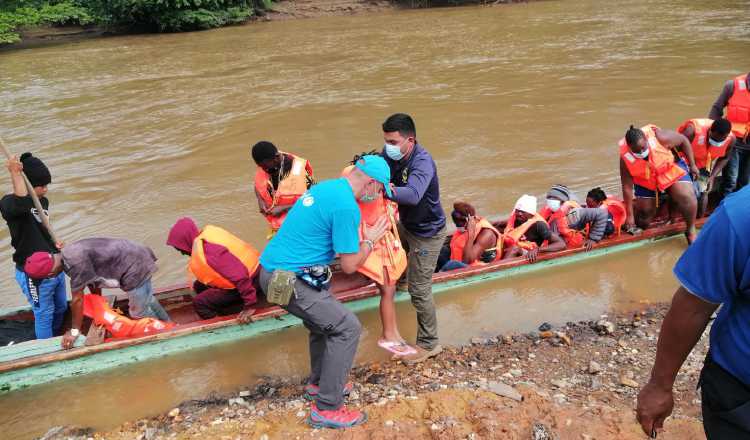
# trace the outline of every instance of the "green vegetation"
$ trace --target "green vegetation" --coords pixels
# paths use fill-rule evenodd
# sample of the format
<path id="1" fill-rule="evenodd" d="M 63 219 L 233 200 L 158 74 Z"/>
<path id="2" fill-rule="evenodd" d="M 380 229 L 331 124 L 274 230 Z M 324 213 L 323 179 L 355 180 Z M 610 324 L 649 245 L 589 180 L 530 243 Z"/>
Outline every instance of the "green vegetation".
<path id="1" fill-rule="evenodd" d="M 19 29 L 25 27 L 43 26 L 84 25 L 94 24 L 102 26 L 156 32 L 174 32 L 207 29 L 243 22 L 260 11 L 269 8 L 272 0 L 0 0 L 0 44 L 14 43 L 20 41 Z"/>
<path id="2" fill-rule="evenodd" d="M 19 42 L 20 38 L 17 29 L 21 27 L 45 25 L 86 25 L 94 22 L 94 18 L 88 9 L 75 0 L 52 0 L 46 1 L 24 0 L 4 0 L 0 9 L 0 44 Z"/>

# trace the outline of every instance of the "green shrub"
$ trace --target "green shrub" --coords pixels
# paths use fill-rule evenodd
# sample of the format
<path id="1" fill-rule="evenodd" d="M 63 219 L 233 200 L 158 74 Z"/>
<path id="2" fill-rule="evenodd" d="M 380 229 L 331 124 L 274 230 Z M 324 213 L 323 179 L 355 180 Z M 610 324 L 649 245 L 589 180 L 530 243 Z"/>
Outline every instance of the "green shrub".
<path id="1" fill-rule="evenodd" d="M 76 0 L 48 1 L 44 2 L 29 0 L 27 1 L 10 1 L 3 3 L 3 9 L 0 9 L 0 44 L 12 43 L 20 41 L 18 29 L 25 26 L 48 25 L 85 25 L 93 22 L 94 18 L 88 9 L 80 4 Z"/>
<path id="2" fill-rule="evenodd" d="M 89 0 L 90 6 L 110 24 L 144 28 L 155 31 L 184 31 L 206 29 L 241 22 L 253 15 L 255 10 L 264 8 L 263 0 Z"/>

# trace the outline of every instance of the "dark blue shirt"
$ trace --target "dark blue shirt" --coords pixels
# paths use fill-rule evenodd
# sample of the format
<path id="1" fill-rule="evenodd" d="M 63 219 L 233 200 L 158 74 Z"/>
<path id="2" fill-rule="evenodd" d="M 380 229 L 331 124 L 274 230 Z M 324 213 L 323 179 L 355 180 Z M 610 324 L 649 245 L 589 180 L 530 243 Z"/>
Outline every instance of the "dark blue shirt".
<path id="1" fill-rule="evenodd" d="M 396 187 L 392 200 L 398 204 L 400 221 L 407 230 L 417 236 L 429 238 L 434 236 L 445 227 L 446 219 L 440 200 L 439 184 L 436 164 L 430 154 L 420 145 L 416 144 L 408 158 L 395 161 L 389 158 L 383 150 L 382 155 L 390 167 L 391 175 L 391 181 Z"/>
<path id="2" fill-rule="evenodd" d="M 746 384 L 750 385 L 750 225 L 750 185 L 727 197 L 719 208 L 713 213 L 696 240 L 685 252 L 675 266 L 674 273 L 684 288 L 709 303 L 723 304 L 710 332 L 710 351 L 714 361 Z"/>

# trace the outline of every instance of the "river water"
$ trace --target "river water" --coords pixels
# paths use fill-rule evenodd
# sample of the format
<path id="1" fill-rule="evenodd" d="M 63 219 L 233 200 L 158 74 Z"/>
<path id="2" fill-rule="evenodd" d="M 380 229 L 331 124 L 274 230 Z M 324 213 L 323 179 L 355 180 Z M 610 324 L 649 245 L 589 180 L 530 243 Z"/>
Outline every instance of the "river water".
<path id="1" fill-rule="evenodd" d="M 336 176 L 353 154 L 382 145 L 381 121 L 393 112 L 409 112 L 416 120 L 419 141 L 431 151 L 438 165 L 444 208 L 459 199 L 471 201 L 484 216 L 507 212 L 522 192 L 541 196 L 550 184 L 565 183 L 582 195 L 594 185 L 618 192 L 617 141 L 630 124 L 675 127 L 686 118 L 705 116 L 725 80 L 748 70 L 750 32 L 749 1 L 732 0 L 700 3 L 681 0 L 624 2 L 588 0 L 542 2 L 504 6 L 388 12 L 374 15 L 260 23 L 197 33 L 116 37 L 24 50 L 0 52 L 0 134 L 13 151 L 32 151 L 49 165 L 54 178 L 50 190 L 52 222 L 66 241 L 95 236 L 127 237 L 148 244 L 160 258 L 156 286 L 183 281 L 185 260 L 163 244 L 170 225 L 182 215 L 224 227 L 262 248 L 266 229 L 252 193 L 251 144 L 264 139 L 310 160 L 319 180 Z M 243 342 L 0 397 L 2 431 L 23 438 L 58 423 L 105 427 L 162 410 L 186 398 L 238 387 L 265 373 L 304 374 L 306 358 L 303 332 L 297 328 L 260 341 Z M 530 329 L 543 320 L 561 322 L 593 316 L 619 304 L 668 298 L 675 285 L 669 270 L 683 248 L 681 240 L 671 240 L 651 247 L 536 275 L 480 285 L 438 298 L 441 328 L 449 343 L 465 342 L 473 334 Z M 0 229 L 0 308 L 25 303 L 15 283 L 7 228 Z M 361 315 L 367 334 L 361 345 L 360 360 L 383 358 L 373 344 L 380 325 L 374 312 Z M 409 304 L 400 305 L 403 332 L 413 337 L 414 316 Z M 138 394 L 137 404 L 123 394 Z M 165 384 L 154 393 L 153 383 Z"/>

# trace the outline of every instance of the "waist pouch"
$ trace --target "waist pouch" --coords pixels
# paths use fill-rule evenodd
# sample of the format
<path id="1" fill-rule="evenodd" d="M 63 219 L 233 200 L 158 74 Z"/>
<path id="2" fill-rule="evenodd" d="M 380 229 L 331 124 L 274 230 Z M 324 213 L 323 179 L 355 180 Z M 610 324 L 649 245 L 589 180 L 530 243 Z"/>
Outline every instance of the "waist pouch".
<path id="1" fill-rule="evenodd" d="M 296 275 L 299 279 L 312 288 L 318 291 L 326 290 L 330 287 L 330 283 L 332 276 L 332 271 L 328 265 L 314 265 L 303 269 L 301 274 Z"/>
<path id="2" fill-rule="evenodd" d="M 297 276 L 294 272 L 283 270 L 274 270 L 270 279 L 266 295 L 267 300 L 271 303 L 283 306 L 289 305 L 292 295 L 295 295 L 295 288 L 294 288 Z"/>

